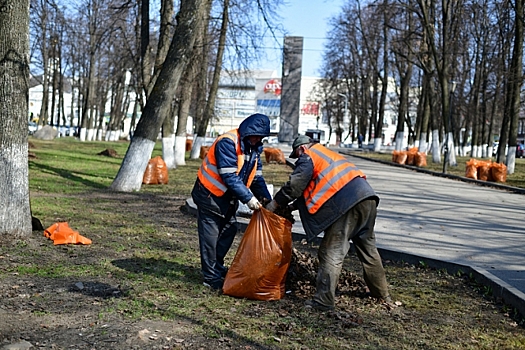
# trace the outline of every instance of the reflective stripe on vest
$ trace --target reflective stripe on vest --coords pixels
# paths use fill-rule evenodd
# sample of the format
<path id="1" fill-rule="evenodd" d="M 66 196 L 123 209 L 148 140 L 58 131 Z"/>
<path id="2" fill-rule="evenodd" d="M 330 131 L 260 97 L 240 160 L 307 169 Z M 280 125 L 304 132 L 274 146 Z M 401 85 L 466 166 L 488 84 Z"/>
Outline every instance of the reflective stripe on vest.
<path id="1" fill-rule="evenodd" d="M 233 129 L 219 136 L 211 146 L 198 171 L 198 177 L 200 182 L 213 194 L 219 197 L 223 195 L 228 189 L 221 178 L 220 174 L 231 173 L 239 174 L 244 164 L 245 156 L 242 152 L 237 129 Z M 236 146 L 237 162 L 237 168 L 226 168 L 218 169 L 215 155 L 216 143 L 223 138 L 228 138 L 234 141 Z M 255 165 L 251 172 L 246 185 L 249 188 L 256 174 L 257 164 L 257 159 Z M 249 156 L 247 156 L 247 157 L 249 161 Z"/>
<path id="2" fill-rule="evenodd" d="M 311 157 L 314 166 L 312 179 L 303 193 L 308 211 L 313 214 L 337 192 L 357 176 L 366 178 L 365 174 L 361 171 L 353 164 L 348 161 L 345 157 L 318 144 L 317 143 L 304 152 Z"/>

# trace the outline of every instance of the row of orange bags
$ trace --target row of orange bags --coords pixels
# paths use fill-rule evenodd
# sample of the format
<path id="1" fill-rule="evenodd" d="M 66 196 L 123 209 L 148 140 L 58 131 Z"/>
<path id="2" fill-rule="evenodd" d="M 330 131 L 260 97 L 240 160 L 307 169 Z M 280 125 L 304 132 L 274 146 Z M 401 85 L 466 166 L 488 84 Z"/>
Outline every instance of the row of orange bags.
<path id="1" fill-rule="evenodd" d="M 507 168 L 505 164 L 496 163 L 489 160 L 470 159 L 470 160 L 466 162 L 466 168 L 465 177 L 485 181 L 506 182 L 507 172 Z"/>
<path id="2" fill-rule="evenodd" d="M 414 147 L 406 151 L 398 151 L 394 150 L 392 154 L 392 162 L 403 165 L 411 165 L 419 167 L 427 167 L 426 153 L 422 152 L 418 152 L 418 147 Z"/>

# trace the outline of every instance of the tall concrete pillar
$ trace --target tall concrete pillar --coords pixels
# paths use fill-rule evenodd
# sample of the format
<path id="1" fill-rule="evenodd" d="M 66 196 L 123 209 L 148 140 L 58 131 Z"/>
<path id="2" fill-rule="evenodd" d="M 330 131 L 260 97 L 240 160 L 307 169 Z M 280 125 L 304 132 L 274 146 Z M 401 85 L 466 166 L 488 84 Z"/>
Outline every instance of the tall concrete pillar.
<path id="1" fill-rule="evenodd" d="M 284 38 L 283 53 L 282 87 L 281 98 L 280 121 L 280 130 L 278 136 L 279 142 L 292 142 L 298 134 L 300 103 L 300 98 L 302 69 L 303 37 L 294 37 L 290 36 Z"/>

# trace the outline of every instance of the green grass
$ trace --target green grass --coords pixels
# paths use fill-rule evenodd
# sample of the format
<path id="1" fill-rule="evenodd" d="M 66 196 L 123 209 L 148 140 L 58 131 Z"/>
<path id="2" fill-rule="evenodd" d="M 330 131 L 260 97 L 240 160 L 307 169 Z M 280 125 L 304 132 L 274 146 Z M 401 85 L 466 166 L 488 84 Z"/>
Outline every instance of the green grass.
<path id="1" fill-rule="evenodd" d="M 291 294 L 279 301 L 263 302 L 220 296 L 202 286 L 195 218 L 182 213 L 180 209 L 190 194 L 201 160 L 186 159 L 187 165 L 169 171 L 169 183 L 165 185 L 144 185 L 138 193 L 115 193 L 107 190 L 118 170 L 128 146 L 128 142 L 80 142 L 72 138 L 41 141 L 30 138 L 36 158 L 29 160 L 30 197 L 33 215 L 39 218 L 46 227 L 58 221 L 68 221 L 71 227 L 94 241 L 91 246 L 55 246 L 38 232 L 25 242 L 0 247 L 0 280 L 18 284 L 25 279 L 42 286 L 78 282 L 118 285 L 122 292 L 120 298 L 97 298 L 95 302 L 77 306 L 83 314 L 92 314 L 103 323 L 120 317 L 130 323 L 146 319 L 178 323 L 190 321 L 192 333 L 186 336 L 191 339 L 201 335 L 211 339 L 227 338 L 248 348 L 242 339 L 266 347 L 284 349 L 339 349 L 343 348 L 376 349 L 517 349 L 525 348 L 525 331 L 507 315 L 513 312 L 483 297 L 483 288 L 471 286 L 468 277 L 432 270 L 423 264 L 415 266 L 399 262 L 385 262 L 385 268 L 394 299 L 402 301 L 403 306 L 393 313 L 365 299 L 346 294 L 338 296 L 338 308 L 341 312 L 332 315 L 306 310 L 303 306 L 304 299 Z M 287 179 L 292 169 L 282 165 L 263 165 L 266 181 L 280 187 Z M 54 294 L 32 298 L 36 315 L 61 315 L 49 300 Z M 362 271 L 354 256 L 350 256 L 344 267 L 360 276 Z M 523 160 L 518 160 L 516 175 L 509 176 L 509 184 L 523 177 Z M 107 149 L 114 149 L 120 157 L 114 159 L 96 154 Z M 391 155 L 366 153 L 362 155 L 389 160 Z M 238 236 L 226 263 L 231 262 L 240 238 Z M 449 170 L 459 174 L 465 159 L 458 158 L 459 166 Z M 161 154 L 160 144 L 156 144 L 153 156 Z M 310 246 L 293 243 L 299 250 Z M 362 324 L 354 323 L 354 319 L 361 320 Z"/>

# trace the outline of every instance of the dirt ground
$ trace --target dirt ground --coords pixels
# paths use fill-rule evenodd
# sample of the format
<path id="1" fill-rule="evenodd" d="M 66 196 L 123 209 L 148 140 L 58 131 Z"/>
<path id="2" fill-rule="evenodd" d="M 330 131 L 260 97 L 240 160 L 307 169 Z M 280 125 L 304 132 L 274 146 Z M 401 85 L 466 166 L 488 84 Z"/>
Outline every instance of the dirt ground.
<path id="1" fill-rule="evenodd" d="M 181 319 L 174 321 L 150 320 L 146 319 L 133 321 L 116 313 L 101 320 L 98 315 L 114 300 L 126 295 L 126 291 L 121 289 L 117 281 L 109 276 L 105 279 L 90 283 L 79 282 L 78 278 L 62 279 L 34 278 L 20 278 L 16 273 L 0 281 L 0 349 L 24 349 L 28 348 L 59 349 L 215 349 L 223 348 L 242 349 L 266 349 L 267 347 L 232 337 L 223 337 L 216 339 L 203 336 L 195 332 L 194 321 Z M 295 299 L 301 295 L 311 295 L 313 288 L 312 279 L 315 275 L 313 268 L 315 264 L 310 256 L 295 252 L 294 259 L 287 282 L 294 289 L 295 297 L 283 301 L 279 307 L 281 312 L 295 308 Z M 340 284 L 341 293 L 364 295 L 367 291 L 363 281 L 355 275 L 347 272 L 342 275 L 347 285 Z M 364 321 L 357 315 L 334 311 L 331 316 L 341 319 L 341 327 L 355 327 Z M 3 265 L 14 265 L 18 264 L 16 256 L 0 256 Z M 42 241 L 39 237 L 32 237 L 28 242 L 28 248 L 37 250 Z M 267 312 L 265 304 L 258 304 L 252 311 L 254 316 Z M 376 304 L 374 308 L 388 308 L 388 306 Z M 269 310 L 276 305 L 268 305 Z M 104 258 L 93 256 L 93 259 Z M 46 258 L 53 259 L 53 255 Z"/>
<path id="2" fill-rule="evenodd" d="M 46 265 L 54 261 L 60 261 L 61 268 L 78 264 L 88 264 L 104 259 L 124 261 L 127 254 L 102 247 L 93 246 L 89 249 L 80 249 L 74 246 L 62 246 L 48 249 L 50 242 L 42 238 L 42 231 L 34 231 L 31 237 L 22 242 L 0 242 L 0 349 L 169 349 L 260 349 L 279 348 L 279 344 L 270 347 L 228 334 L 216 337 L 205 336 L 195 320 L 182 317 L 172 320 L 141 318 L 133 319 L 120 312 L 108 313 L 108 309 L 115 308 L 120 299 L 128 297 L 129 291 L 119 279 L 109 273 L 99 276 L 95 279 L 78 276 L 55 278 L 47 278 L 34 268 L 35 259 L 41 259 L 37 264 Z M 325 316 L 337 320 L 336 329 L 325 329 L 328 335 L 361 326 L 363 318 L 350 303 L 358 303 L 357 308 L 375 312 L 394 321 L 413 317 L 404 311 L 401 302 L 398 308 L 393 305 L 377 303 L 366 297 L 367 289 L 362 279 L 352 271 L 345 271 L 342 276 L 339 286 L 338 308 Z M 156 216 L 155 220 L 162 223 L 165 230 L 194 232 L 195 218 L 180 211 L 186 198 L 178 197 L 166 197 L 161 201 L 153 195 L 122 194 L 95 192 L 92 196 L 93 203 L 107 201 L 119 204 L 115 210 L 132 212 L 139 217 L 149 217 Z M 316 268 L 311 249 L 298 244 L 286 283 L 292 294 L 277 303 L 254 303 L 249 315 L 256 318 L 268 313 L 287 314 L 298 313 L 304 299 L 312 294 Z M 459 280 L 455 292 L 477 294 Z M 275 324 L 276 334 L 287 334 L 292 331 L 282 324 Z M 123 240 L 127 237 L 114 236 L 113 240 Z M 489 303 L 478 297 L 480 305 Z M 21 274 L 13 271 L 26 271 L 31 273 Z M 494 307 L 487 306 L 488 315 Z M 156 305 L 161 310 L 163 305 Z"/>

